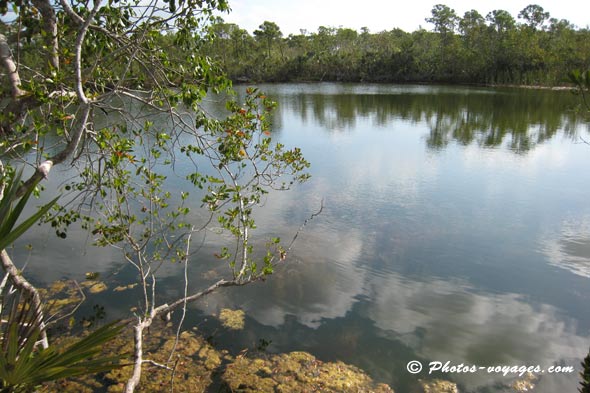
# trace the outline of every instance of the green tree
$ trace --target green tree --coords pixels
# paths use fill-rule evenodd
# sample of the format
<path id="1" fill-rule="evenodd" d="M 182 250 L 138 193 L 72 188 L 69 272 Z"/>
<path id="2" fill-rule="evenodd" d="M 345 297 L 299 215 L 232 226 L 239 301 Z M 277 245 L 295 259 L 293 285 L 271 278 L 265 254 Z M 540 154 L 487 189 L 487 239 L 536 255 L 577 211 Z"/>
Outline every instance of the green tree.
<path id="1" fill-rule="evenodd" d="M 519 13 L 519 17 L 524 19 L 527 23 L 519 26 L 516 41 L 516 55 L 514 67 L 517 74 L 517 82 L 523 84 L 538 84 L 546 82 L 548 73 L 547 67 L 550 57 L 547 52 L 549 35 L 542 28 L 545 20 L 549 18 L 549 13 L 544 12 L 542 7 L 534 5 L 530 5 L 524 9 Z"/>
<path id="2" fill-rule="evenodd" d="M 489 27 L 488 44 L 491 59 L 489 69 L 486 73 L 488 75 L 487 79 L 494 83 L 513 83 L 514 60 L 517 56 L 515 44 L 516 24 L 515 20 L 509 12 L 504 10 L 493 10 L 486 16 L 486 20 L 490 23 Z"/>
<path id="3" fill-rule="evenodd" d="M 476 10 L 465 11 L 464 17 L 460 19 L 459 24 L 459 31 L 465 36 L 469 36 L 482 29 L 485 25 L 485 20 L 481 14 Z"/>
<path id="4" fill-rule="evenodd" d="M 267 57 L 270 58 L 271 56 L 271 50 L 274 43 L 280 39 L 283 35 L 279 27 L 276 23 L 268 21 L 264 21 L 259 27 L 259 29 L 254 31 L 254 35 L 258 41 L 262 41 L 266 43 L 267 53 Z"/>
<path id="5" fill-rule="evenodd" d="M 547 20 L 549 20 L 550 16 L 549 12 L 545 12 L 541 6 L 535 4 L 531 4 L 524 8 L 518 15 L 518 17 L 524 19 L 530 29 L 536 30 L 541 28 Z"/>
<path id="6" fill-rule="evenodd" d="M 141 381 L 144 336 L 154 320 L 177 310 L 185 312 L 188 304 L 220 288 L 243 285 L 264 279 L 287 254 L 279 239 L 252 240 L 255 229 L 254 212 L 271 191 L 287 190 L 292 184 L 306 180 L 307 163 L 300 150 L 273 143 L 270 115 L 274 105 L 263 93 L 251 88 L 240 102 L 232 98 L 231 85 L 214 59 L 202 53 L 215 40 L 229 40 L 237 29 L 231 26 L 210 30 L 215 13 L 229 10 L 226 0 L 176 0 L 138 5 L 135 0 L 97 0 L 87 3 L 42 0 L 22 1 L 0 0 L 0 64 L 4 86 L 0 103 L 0 156 L 7 171 L 23 164 L 36 170 L 15 190 L 15 198 L 25 195 L 38 182 L 53 182 L 52 167 L 72 163 L 73 180 L 63 187 L 67 206 L 56 206 L 49 220 L 60 238 L 66 238 L 69 226 L 76 224 L 90 232 L 96 246 L 113 246 L 121 250 L 121 261 L 136 270 L 141 290 L 140 309 L 134 317 L 134 366 L 125 391 L 132 392 Z M 174 263 L 184 270 L 192 258 L 191 237 L 208 229 L 212 222 L 225 232 L 227 241 L 215 255 L 229 266 L 225 276 L 200 291 L 188 292 L 188 282 L 180 298 L 165 303 L 156 287 L 162 263 Z M 229 93 L 226 116 L 213 117 L 203 107 L 202 100 L 208 93 Z M 3 250 L 3 266 L 14 281 L 21 274 Z M 194 215 L 187 203 L 188 197 L 201 199 L 204 213 Z M 277 26 L 268 22 L 264 28 L 264 38 L 281 36 Z M 185 180 L 170 192 L 170 177 Z M 182 174 L 175 161 L 183 157 Z M 233 50 L 226 45 L 216 50 Z M 262 242 L 262 251 L 254 247 Z"/>
<path id="7" fill-rule="evenodd" d="M 515 28 L 516 24 L 515 20 L 509 12 L 504 10 L 494 10 L 487 14 L 486 19 L 489 22 L 492 29 L 498 33 L 505 33 Z"/>
<path id="8" fill-rule="evenodd" d="M 590 111 L 590 97 L 589 99 L 590 91 L 590 69 L 584 72 L 581 72 L 578 70 L 571 71 L 568 75 L 570 82 L 574 84 L 574 94 L 581 96 L 581 99 L 585 109 Z"/>
<path id="9" fill-rule="evenodd" d="M 486 42 L 486 36 L 487 28 L 484 17 L 476 10 L 471 10 L 466 12 L 459 22 L 459 30 L 461 34 L 462 46 L 458 55 L 458 59 L 461 63 L 460 67 L 463 73 L 462 77 L 470 81 L 480 83 L 485 82 L 485 68 L 489 58 L 488 48 Z"/>
<path id="10" fill-rule="evenodd" d="M 237 30 L 239 30 L 239 26 L 231 23 L 225 23 L 220 21 L 211 25 L 209 30 L 213 37 L 208 44 L 217 46 L 211 50 L 214 52 L 221 54 L 220 59 L 220 64 L 226 71 L 229 66 L 228 61 L 236 51 L 232 46 L 232 38 Z"/>
<path id="11" fill-rule="evenodd" d="M 433 7 L 431 11 L 432 17 L 430 18 L 425 18 L 426 22 L 434 24 L 436 33 L 437 31 L 444 36 L 453 33 L 456 29 L 459 18 L 454 10 L 447 6 L 442 4 L 438 4 Z"/>
<path id="12" fill-rule="evenodd" d="M 563 70 L 568 70 L 583 67 L 582 63 L 577 58 L 577 54 L 581 53 L 583 47 L 578 45 L 578 33 L 573 25 L 568 20 L 552 18 L 549 21 L 549 27 L 546 36 L 546 57 L 547 69 L 546 74 L 550 82 L 556 84 L 562 83 L 564 79 Z"/>
<path id="13" fill-rule="evenodd" d="M 454 33 L 459 21 L 459 18 L 454 10 L 445 5 L 439 4 L 434 6 L 431 11 L 432 17 L 426 18 L 426 22 L 434 24 L 435 28 L 434 30 L 439 33 L 440 39 L 440 59 L 438 66 L 437 74 L 444 79 L 452 78 L 456 68 L 455 60 L 456 56 L 454 56 L 457 50 Z"/>

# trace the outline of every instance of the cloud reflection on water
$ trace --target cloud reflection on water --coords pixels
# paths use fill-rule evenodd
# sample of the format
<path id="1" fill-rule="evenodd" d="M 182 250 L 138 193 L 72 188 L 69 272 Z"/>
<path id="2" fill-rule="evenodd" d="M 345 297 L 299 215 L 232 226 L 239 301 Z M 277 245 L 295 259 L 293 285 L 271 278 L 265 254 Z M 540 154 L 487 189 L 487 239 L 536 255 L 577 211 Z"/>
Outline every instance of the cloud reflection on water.
<path id="1" fill-rule="evenodd" d="M 576 217 L 564 221 L 560 229 L 554 233 L 548 233 L 543 236 L 540 242 L 542 249 L 547 257 L 549 264 L 569 271 L 577 275 L 590 278 L 590 217 Z"/>
<path id="2" fill-rule="evenodd" d="M 283 330 L 291 317 L 311 329 L 316 330 L 329 320 L 341 318 L 368 318 L 381 334 L 392 343 L 399 341 L 410 348 L 418 359 L 448 361 L 455 364 L 498 365 L 539 365 L 546 367 L 561 362 L 578 367 L 578 359 L 584 355 L 590 336 L 579 334 L 576 320 L 566 316 L 555 306 L 531 301 L 526 295 L 514 293 L 488 293 L 480 291 L 464 280 L 427 277 L 412 279 L 390 270 L 369 270 L 364 264 L 374 246 L 374 237 L 360 231 L 342 228 L 329 233 L 321 222 L 305 232 L 289 261 L 267 282 L 237 291 L 222 291 L 208 298 L 204 310 L 215 314 L 221 307 L 242 308 L 259 323 Z M 453 380 L 472 390 L 501 380 L 507 383 L 508 379 L 481 372 L 471 375 L 452 375 Z M 539 392 L 551 392 L 556 386 L 566 391 L 578 382 L 572 375 L 547 375 L 542 378 L 538 387 Z M 362 355 L 363 347 L 351 347 L 351 360 Z M 363 304 L 359 315 L 354 309 L 359 303 Z M 387 368 L 386 364 L 374 366 Z M 393 363 L 393 359 L 381 359 Z"/>

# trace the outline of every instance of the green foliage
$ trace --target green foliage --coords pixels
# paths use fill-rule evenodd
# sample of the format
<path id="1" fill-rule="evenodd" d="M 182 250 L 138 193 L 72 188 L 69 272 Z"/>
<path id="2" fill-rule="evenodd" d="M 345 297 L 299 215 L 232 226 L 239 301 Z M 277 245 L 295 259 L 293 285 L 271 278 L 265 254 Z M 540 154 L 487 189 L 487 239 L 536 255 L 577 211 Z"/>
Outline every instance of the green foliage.
<path id="1" fill-rule="evenodd" d="M 550 15 L 549 13 L 544 11 L 543 7 L 535 4 L 531 4 L 526 7 L 520 12 L 518 16 L 526 21 L 529 27 L 533 29 L 537 29 L 543 25 L 545 21 L 549 19 Z"/>
<path id="2" fill-rule="evenodd" d="M 192 213 L 186 202 L 193 187 L 199 190 L 197 194 L 222 228 L 234 236 L 239 250 L 230 257 L 230 266 L 246 263 L 251 274 L 259 274 L 261 270 L 250 258 L 252 247 L 248 242 L 248 230 L 256 228 L 251 212 L 271 189 L 288 189 L 290 185 L 308 179 L 303 170 L 309 166 L 299 149 L 288 149 L 272 142 L 269 114 L 276 105 L 258 91 L 251 90 L 243 103 L 228 103 L 229 116 L 225 119 L 213 118 L 201 108 L 201 102 L 209 92 L 227 92 L 231 85 L 216 61 L 203 54 L 202 48 L 214 46 L 218 51 L 248 54 L 252 45 L 263 45 L 270 59 L 275 45 L 282 54 L 281 31 L 275 23 L 264 22 L 254 39 L 233 24 L 212 24 L 214 11 L 228 11 L 228 2 L 217 0 L 193 1 L 171 0 L 155 15 L 139 12 L 133 0 L 107 1 L 95 10 L 75 5 L 71 11 L 54 8 L 59 38 L 58 67 L 49 67 L 40 60 L 49 52 L 43 14 L 30 2 L 5 2 L 0 5 L 12 10 L 22 22 L 37 26 L 27 32 L 32 41 L 17 35 L 18 23 L 5 25 L 15 40 L 9 43 L 19 47 L 22 89 L 32 100 L 32 111 L 21 100 L 14 112 L 6 111 L 1 117 L 4 134 L 0 143 L 7 153 L 17 151 L 33 164 L 49 158 L 67 144 L 73 129 L 80 126 L 80 94 L 85 95 L 91 104 L 89 119 L 76 158 L 77 177 L 65 186 L 68 206 L 56 206 L 49 220 L 60 238 L 67 238 L 67 228 L 78 221 L 95 236 L 96 246 L 122 245 L 132 262 L 145 258 L 156 264 L 166 260 L 177 261 L 185 259 L 184 241 L 196 224 L 190 220 Z M 196 165 L 187 177 L 186 188 L 174 194 L 170 193 L 168 177 L 174 172 L 176 156 L 180 153 Z M 142 124 L 136 120 L 139 110 L 156 115 L 159 111 L 171 114 L 171 125 L 155 125 L 151 119 Z M 72 11 L 83 19 L 92 18 L 84 37 L 79 35 L 80 27 Z M 76 84 L 78 61 L 84 75 L 80 92 Z M 181 118 L 187 113 L 196 119 L 192 125 Z M 50 208 L 47 204 L 34 219 L 38 218 Z M 104 112 L 109 120 L 97 120 Z M 215 47 L 217 38 L 225 41 Z M 233 275 L 245 274 L 242 268 Z M 223 64 L 228 64 L 228 56 L 224 56 Z"/>
<path id="3" fill-rule="evenodd" d="M 295 183 L 306 181 L 310 176 L 303 171 L 310 166 L 297 147 L 289 150 L 280 144 L 273 144 L 269 114 L 276 105 L 258 90 L 248 89 L 244 102 L 228 101 L 226 105 L 230 115 L 220 121 L 198 112 L 194 125 L 202 131 L 194 136 L 194 142 L 176 146 L 169 135 L 148 122 L 141 128 L 129 133 L 106 128 L 98 132 L 96 139 L 100 152 L 99 170 L 84 170 L 79 180 L 67 185 L 72 190 L 100 189 L 100 204 L 96 204 L 97 219 L 88 218 L 97 246 L 115 245 L 124 247 L 128 259 L 158 266 L 166 259 L 175 262 L 186 259 L 185 245 L 182 241 L 193 225 L 190 221 L 191 210 L 185 203 L 193 186 L 198 189 L 203 204 L 224 231 L 232 235 L 235 240 L 235 247 L 232 253 L 225 246 L 217 255 L 219 259 L 227 260 L 235 279 L 247 279 L 272 273 L 272 260 L 282 258 L 280 245 L 276 242 L 269 244 L 267 256 L 258 262 L 252 256 L 254 251 L 249 238 L 249 231 L 257 228 L 252 214 L 254 209 L 271 190 L 285 190 Z M 174 164 L 168 158 L 178 152 L 195 164 L 196 171 L 186 175 L 186 189 L 173 196 L 168 190 L 168 176 L 164 174 Z M 208 163 L 210 169 L 207 174 L 197 169 L 203 161 Z M 63 223 L 64 213 L 53 219 Z M 179 180 L 175 178 L 175 187 L 179 188 Z"/>
<path id="4" fill-rule="evenodd" d="M 435 5 L 431 11 L 432 17 L 430 18 L 426 18 L 426 21 L 435 25 L 435 30 L 444 36 L 448 34 L 453 33 L 456 27 L 457 23 L 459 19 L 454 10 L 443 4 Z"/>
<path id="5" fill-rule="evenodd" d="M 568 75 L 569 81 L 574 84 L 575 88 L 573 92 L 581 96 L 582 97 L 582 101 L 586 109 L 590 111 L 590 103 L 588 100 L 587 96 L 590 92 L 590 70 L 583 72 L 576 70 L 572 70 Z"/>

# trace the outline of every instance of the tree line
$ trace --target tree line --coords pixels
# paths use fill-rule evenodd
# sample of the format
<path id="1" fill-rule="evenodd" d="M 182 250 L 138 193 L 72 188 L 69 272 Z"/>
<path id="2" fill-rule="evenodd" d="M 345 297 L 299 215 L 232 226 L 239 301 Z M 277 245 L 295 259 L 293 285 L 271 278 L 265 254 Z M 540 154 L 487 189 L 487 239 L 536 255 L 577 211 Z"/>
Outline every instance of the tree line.
<path id="1" fill-rule="evenodd" d="M 487 84 L 559 85 L 566 81 L 568 70 L 590 68 L 590 29 L 576 27 L 567 20 L 554 18 L 539 5 L 529 5 L 515 17 L 505 10 L 492 10 L 484 16 L 476 10 L 466 11 L 462 17 L 447 5 L 439 4 L 434 6 L 425 21 L 434 27 L 432 32 L 422 28 L 410 33 L 397 28 L 374 33 L 363 27 L 360 32 L 349 28 L 319 27 L 317 33 L 301 30 L 299 34 L 291 34 L 285 37 L 276 23 L 265 20 L 251 35 L 239 26 L 219 19 L 209 27 L 210 39 L 205 40 L 201 50 L 216 60 L 233 81 L 258 81 L 281 82 L 299 81 L 436 82 Z"/>

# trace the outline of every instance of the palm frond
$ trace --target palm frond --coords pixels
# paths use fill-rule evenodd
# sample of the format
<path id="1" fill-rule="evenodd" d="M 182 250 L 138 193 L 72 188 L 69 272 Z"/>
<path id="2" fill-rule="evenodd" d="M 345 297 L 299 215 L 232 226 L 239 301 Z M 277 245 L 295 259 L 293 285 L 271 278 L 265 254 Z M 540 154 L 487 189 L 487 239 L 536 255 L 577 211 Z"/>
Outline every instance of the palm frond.
<path id="1" fill-rule="evenodd" d="M 0 201 L 0 250 L 6 248 L 18 238 L 45 214 L 56 202 L 59 197 L 54 198 L 53 200 L 41 207 L 38 211 L 28 218 L 15 228 L 14 227 L 26 204 L 36 184 L 36 183 L 29 187 L 24 195 L 20 199 L 17 204 L 13 207 L 14 202 L 18 199 L 17 194 L 19 188 L 22 176 L 22 169 L 16 173 L 14 177 L 6 182 L 3 198 Z"/>
<path id="2" fill-rule="evenodd" d="M 36 344 L 41 332 L 39 325 L 36 311 L 29 298 L 23 296 L 16 292 L 9 292 L 5 289 L 1 295 L 2 301 L 0 335 L 0 379 L 1 383 L 0 390 L 13 392 L 22 391 L 29 391 L 43 383 L 60 379 L 108 371 L 125 365 L 120 363 L 123 355 L 119 354 L 112 356 L 98 356 L 104 345 L 119 335 L 124 325 L 116 321 L 101 327 L 95 331 L 71 344 L 61 348 L 54 346 L 44 349 L 38 349 Z"/>

